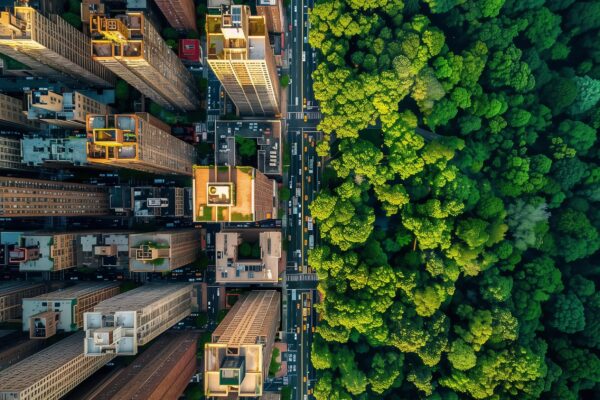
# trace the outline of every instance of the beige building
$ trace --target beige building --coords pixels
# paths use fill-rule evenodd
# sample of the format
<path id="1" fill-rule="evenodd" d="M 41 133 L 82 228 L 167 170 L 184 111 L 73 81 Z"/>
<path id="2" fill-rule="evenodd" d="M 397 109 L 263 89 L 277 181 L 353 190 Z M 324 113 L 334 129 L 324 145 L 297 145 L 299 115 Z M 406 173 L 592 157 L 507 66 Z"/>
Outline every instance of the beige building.
<path id="1" fill-rule="evenodd" d="M 92 37 L 92 55 L 94 60 L 106 67 L 133 86 L 143 94 L 162 106 L 170 109 L 175 108 L 188 111 L 198 108 L 199 104 L 198 84 L 193 76 L 185 67 L 179 58 L 168 46 L 154 26 L 145 18 L 143 13 L 135 12 L 130 12 L 112 18 L 102 15 L 92 15 L 90 21 L 90 29 Z"/>
<path id="2" fill-rule="evenodd" d="M 2 94 L 0 94 L 0 124 L 19 130 L 31 131 L 40 129 L 40 124 L 36 121 L 30 121 L 24 113 L 24 105 L 22 100 Z"/>
<path id="3" fill-rule="evenodd" d="M 69 76 L 74 81 L 84 81 L 89 84 L 104 87 L 113 87 L 116 81 L 114 74 L 102 65 L 93 61 L 91 55 L 91 45 L 88 37 L 57 15 L 51 14 L 46 17 L 30 6 L 15 6 L 14 12 L 4 11 L 0 14 L 0 52 L 26 65 L 37 75 L 63 80 Z"/>
<path id="4" fill-rule="evenodd" d="M 216 263 L 216 283 L 255 283 L 278 284 L 279 271 L 282 249 L 280 231 L 273 231 L 259 232 L 251 230 L 246 230 L 239 232 L 220 232 L 216 234 L 215 243 Z M 252 252 L 254 246 L 258 250 L 256 255 L 240 254 L 240 247 L 245 241 L 246 250 Z"/>
<path id="5" fill-rule="evenodd" d="M 253 291 L 244 297 L 239 299 L 213 333 L 211 342 L 205 345 L 205 358 L 204 383 L 206 396 L 234 398 L 253 397 L 262 396 L 264 380 L 267 376 L 272 354 L 274 339 L 280 323 L 280 294 L 275 291 Z"/>
<path id="6" fill-rule="evenodd" d="M 26 168 L 22 163 L 21 146 L 21 140 L 14 138 L 0 137 L 0 169 L 5 169 L 18 170 Z"/>
<path id="7" fill-rule="evenodd" d="M 190 30 L 197 31 L 196 18 L 196 12 L 194 2 L 193 0 L 155 0 L 156 4 L 161 10 L 170 25 L 176 29 L 181 30 Z"/>
<path id="8" fill-rule="evenodd" d="M 268 178 L 261 172 L 252 167 L 194 166 L 193 177 L 193 213 L 195 222 L 244 222 L 259 221 L 277 217 L 277 182 Z"/>
<path id="9" fill-rule="evenodd" d="M 201 247 L 201 234 L 199 229 L 192 229 L 158 232 L 154 232 L 130 235 L 129 241 L 130 247 L 129 251 L 130 269 L 131 272 L 167 272 L 184 266 L 193 262 L 198 258 Z"/>
<path id="10" fill-rule="evenodd" d="M 108 201 L 108 194 L 106 188 L 92 185 L 64 182 L 8 177 L 0 177 L 0 217 L 29 217 L 52 216 L 96 216 L 109 214 Z"/>
<path id="11" fill-rule="evenodd" d="M 77 264 L 77 241 L 80 235 L 71 233 L 61 233 L 57 234 L 49 233 L 29 233 L 21 235 L 19 246 L 10 251 L 9 256 L 10 263 L 19 263 L 19 271 L 24 272 L 37 271 L 54 272 L 75 267 Z"/>
<path id="12" fill-rule="evenodd" d="M 84 317 L 84 329 L 86 334 L 84 344 L 85 354 L 89 356 L 100 356 L 105 354 L 128 355 L 133 355 L 137 354 L 138 347 L 146 344 L 190 314 L 192 307 L 192 292 L 193 286 L 189 284 L 147 284 L 140 287 L 111 298 L 96 305 L 93 312 L 85 312 Z"/>
<path id="13" fill-rule="evenodd" d="M 83 313 L 91 311 L 96 304 L 120 293 L 119 284 L 115 282 L 85 282 L 70 287 L 34 297 L 24 298 L 22 304 L 23 309 L 22 330 L 29 333 L 31 339 L 45 339 L 52 336 L 58 331 L 69 332 L 76 331 L 83 327 Z"/>
<path id="14" fill-rule="evenodd" d="M 87 115 L 87 123 L 88 147 L 87 152 L 88 162 L 95 164 L 101 164 L 138 170 L 151 173 L 191 175 L 195 156 L 195 150 L 193 146 L 171 135 L 169 126 L 157 119 L 146 113 L 137 113 L 135 114 L 96 115 Z"/>
<path id="15" fill-rule="evenodd" d="M 29 120 L 39 120 L 51 124 L 67 128 L 85 128 L 87 114 L 107 114 L 111 113 L 111 108 L 107 105 L 78 92 L 72 92 L 60 94 L 44 89 L 27 92 L 27 115 Z"/>
<path id="16" fill-rule="evenodd" d="M 270 45 L 264 16 L 251 16 L 249 6 L 237 5 L 223 6 L 221 15 L 207 15 L 206 22 L 208 63 L 223 86 L 228 95 L 235 104 L 240 114 L 247 115 L 276 116 L 280 114 L 280 87 L 273 52 Z"/>
<path id="17" fill-rule="evenodd" d="M 16 282 L 9 281 L 0 283 L 0 322 L 22 319 L 22 299 L 26 297 L 35 296 L 46 292 L 46 286 L 43 284 L 35 284 L 28 282 Z"/>
<path id="18" fill-rule="evenodd" d="M 265 17 L 266 24 L 269 32 L 282 33 L 286 30 L 285 29 L 283 23 L 283 9 L 282 0 L 256 0 L 256 6 L 257 14 Z"/>
<path id="19" fill-rule="evenodd" d="M 83 352 L 83 340 L 84 336 L 82 332 L 78 332 L 0 372 L 0 400 L 55 400 L 61 398 L 115 357 L 113 354 L 106 354 L 99 357 L 86 357 Z"/>

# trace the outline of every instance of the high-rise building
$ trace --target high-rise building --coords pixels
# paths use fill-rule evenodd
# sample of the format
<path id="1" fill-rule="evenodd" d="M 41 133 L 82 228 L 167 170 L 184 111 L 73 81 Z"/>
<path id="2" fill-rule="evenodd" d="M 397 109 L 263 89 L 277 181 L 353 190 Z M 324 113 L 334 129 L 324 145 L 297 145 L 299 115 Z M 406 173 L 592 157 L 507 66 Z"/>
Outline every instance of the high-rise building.
<path id="1" fill-rule="evenodd" d="M 83 332 L 78 332 L 0 372 L 0 400 L 35 400 L 58 399 L 62 397 L 115 357 L 113 354 L 105 354 L 100 357 L 86 357 L 83 352 L 83 340 L 84 336 Z"/>
<path id="2" fill-rule="evenodd" d="M 129 233 L 119 232 L 111 233 L 108 232 L 104 233 L 82 233 L 79 238 L 80 248 L 80 257 L 79 264 L 83 266 L 92 268 L 107 267 L 114 268 L 120 270 L 125 270 L 129 268 Z"/>
<path id="3" fill-rule="evenodd" d="M 194 222 L 248 222 L 265 220 L 277 217 L 277 210 L 278 202 L 276 181 L 268 178 L 259 171 L 252 167 L 210 166 L 194 166 L 193 180 L 194 212 Z"/>
<path id="4" fill-rule="evenodd" d="M 129 241 L 130 247 L 130 272 L 167 272 L 189 264 L 193 262 L 198 258 L 200 251 L 200 238 L 201 234 L 199 229 L 192 228 L 179 230 L 138 234 L 132 234 Z"/>
<path id="5" fill-rule="evenodd" d="M 156 0 L 156 3 L 164 15 L 170 25 L 176 29 L 181 30 L 190 30 L 197 31 L 195 6 L 193 0 Z"/>
<path id="6" fill-rule="evenodd" d="M 22 330 L 29 333 L 31 339 L 45 339 L 54 335 L 57 331 L 68 332 L 76 331 L 83 327 L 83 313 L 92 310 L 95 305 L 102 301 L 120 293 L 119 284 L 115 282 L 93 282 L 77 284 L 73 286 L 34 297 L 23 298 L 23 307 Z"/>
<path id="7" fill-rule="evenodd" d="M 280 294 L 275 291 L 253 291 L 239 299 L 213 333 L 211 343 L 206 344 L 204 352 L 205 356 L 204 383 L 206 396 L 234 398 L 263 396 L 263 383 L 267 376 L 271 359 L 274 341 L 280 320 Z"/>
<path id="8" fill-rule="evenodd" d="M 0 137 L 0 169 L 19 170 L 24 169 L 25 165 L 22 164 L 21 147 L 21 140 L 17 138 Z"/>
<path id="9" fill-rule="evenodd" d="M 44 135 L 32 134 L 25 135 L 21 141 L 22 155 L 22 163 L 28 166 L 45 166 L 50 167 L 54 166 L 58 167 L 71 166 L 90 166 L 87 160 L 86 152 L 87 146 L 87 139 L 84 137 L 50 137 Z"/>
<path id="10" fill-rule="evenodd" d="M 74 183 L 7 177 L 0 177 L 0 217 L 23 217 L 58 216 L 96 216 L 109 214 L 108 203 L 108 194 L 104 187 Z"/>
<path id="11" fill-rule="evenodd" d="M 4 282 L 0 284 L 0 322 L 10 321 L 22 318 L 22 299 L 26 297 L 35 296 L 46 292 L 47 288 L 44 284 L 36 284 L 28 282 Z"/>
<path id="12" fill-rule="evenodd" d="M 27 117 L 31 120 L 40 120 L 50 124 L 68 128 L 85 128 L 87 114 L 108 114 L 112 111 L 109 106 L 79 92 L 69 92 L 60 94 L 46 89 L 41 89 L 28 92 L 27 97 Z"/>
<path id="13" fill-rule="evenodd" d="M 154 400 L 178 400 L 185 390 L 196 370 L 197 335 L 193 333 L 166 332 L 162 335 L 127 367 L 117 370 L 106 379 L 99 382 L 87 392 L 82 394 L 82 398 L 89 400 L 135 399 Z"/>
<path id="14" fill-rule="evenodd" d="M 281 231 L 263 231 L 245 230 L 238 232 L 230 232 L 224 231 L 217 233 L 215 238 L 216 268 L 216 283 L 238 283 L 242 284 L 259 283 L 278 284 L 281 255 Z M 246 246 L 240 253 L 240 246 L 246 242 Z"/>
<path id="15" fill-rule="evenodd" d="M 40 123 L 37 121 L 30 121 L 23 113 L 24 109 L 24 105 L 21 99 L 16 98 L 2 94 L 0 94 L 0 122 L 1 124 L 14 129 L 22 131 L 40 130 Z"/>
<path id="16" fill-rule="evenodd" d="M 19 270 L 23 272 L 39 271 L 48 272 L 54 272 L 75 267 L 77 264 L 77 244 L 78 234 L 70 233 L 49 233 L 38 232 L 23 234 L 20 239 L 20 245 L 10 251 L 10 263 L 19 263 Z"/>
<path id="17" fill-rule="evenodd" d="M 169 133 L 170 129 L 166 124 L 146 113 L 137 113 L 135 114 L 96 115 L 87 115 L 87 129 L 88 141 L 87 158 L 90 163 L 128 168 L 147 172 L 192 175 L 192 167 L 195 157 L 195 150 L 193 146 L 176 138 Z"/>
<path id="18" fill-rule="evenodd" d="M 192 214 L 192 192 L 191 188 L 166 187 L 142 187 L 114 186 L 109 189 L 110 203 L 110 207 L 114 212 L 132 214 L 136 217 L 190 217 Z"/>
<path id="19" fill-rule="evenodd" d="M 98 356 L 106 354 L 127 355 L 135 355 L 139 346 L 145 345 L 182 319 L 191 314 L 193 285 L 189 284 L 148 284 L 121 294 L 104 301 L 95 306 L 93 312 L 85 312 L 84 317 L 84 328 L 86 335 L 84 344 L 85 354 L 89 356 Z"/>
<path id="20" fill-rule="evenodd" d="M 267 28 L 269 32 L 280 33 L 284 33 L 283 18 L 283 9 L 282 0 L 256 0 L 256 6 L 257 14 L 265 17 Z"/>
<path id="21" fill-rule="evenodd" d="M 56 14 L 45 16 L 30 6 L 15 6 L 13 12 L 3 11 L 0 15 L 0 52 L 28 66 L 34 74 L 61 80 L 84 81 L 92 86 L 111 87 L 116 83 L 116 78 L 113 73 L 102 65 L 94 62 L 91 56 L 92 52 L 89 38 Z"/>
<path id="22" fill-rule="evenodd" d="M 90 22 L 90 28 L 92 36 L 92 51 L 93 59 L 106 67 L 133 86 L 143 94 L 163 107 L 190 110 L 196 109 L 199 105 L 198 86 L 194 77 L 185 67 L 179 58 L 168 46 L 154 26 L 145 17 L 143 13 L 135 12 L 129 12 L 110 18 L 104 15 L 92 15 Z"/>
<path id="23" fill-rule="evenodd" d="M 273 53 L 270 44 L 264 16 L 251 16 L 249 6 L 240 5 L 223 6 L 221 15 L 207 15 L 206 21 L 207 43 L 207 57 L 208 63 L 223 86 L 228 95 L 235 104 L 240 114 L 247 115 L 274 116 L 280 114 L 280 87 Z"/>

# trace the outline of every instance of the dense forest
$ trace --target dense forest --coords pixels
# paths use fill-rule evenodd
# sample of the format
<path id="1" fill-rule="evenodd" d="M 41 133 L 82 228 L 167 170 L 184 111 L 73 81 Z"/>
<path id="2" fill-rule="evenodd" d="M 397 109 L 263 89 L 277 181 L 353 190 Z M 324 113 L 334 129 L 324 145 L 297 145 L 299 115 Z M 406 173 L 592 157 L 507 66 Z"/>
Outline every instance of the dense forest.
<path id="1" fill-rule="evenodd" d="M 325 162 L 324 188 L 310 208 L 321 233 L 321 241 L 308 258 L 320 276 L 321 320 L 312 351 L 312 361 L 320 376 L 313 395 L 319 400 L 352 399 L 600 399 L 600 293 L 600 267 L 596 254 L 600 246 L 600 144 L 597 140 L 600 109 L 600 1 L 545 0 L 319 0 L 310 14 L 310 44 L 321 51 L 321 61 L 314 74 L 314 92 L 324 115 L 320 128 L 327 138 L 316 147 Z"/>

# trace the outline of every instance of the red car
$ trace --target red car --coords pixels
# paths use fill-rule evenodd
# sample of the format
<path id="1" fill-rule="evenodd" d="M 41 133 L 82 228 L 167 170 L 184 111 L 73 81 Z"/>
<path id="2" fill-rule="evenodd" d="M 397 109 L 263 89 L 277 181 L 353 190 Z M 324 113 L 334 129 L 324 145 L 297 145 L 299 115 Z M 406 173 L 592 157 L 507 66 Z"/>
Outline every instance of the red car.
<path id="1" fill-rule="evenodd" d="M 291 33 L 292 29 L 292 24 L 289 24 L 289 30 Z"/>

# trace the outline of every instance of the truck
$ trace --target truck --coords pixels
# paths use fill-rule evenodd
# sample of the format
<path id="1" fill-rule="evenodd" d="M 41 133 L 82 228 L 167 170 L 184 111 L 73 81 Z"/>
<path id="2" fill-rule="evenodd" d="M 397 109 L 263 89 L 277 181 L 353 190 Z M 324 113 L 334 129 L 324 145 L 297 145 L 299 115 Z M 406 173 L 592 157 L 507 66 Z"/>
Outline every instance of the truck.
<path id="1" fill-rule="evenodd" d="M 314 247 L 314 237 L 311 233 L 311 235 L 309 235 L 309 238 L 308 243 L 309 249 L 313 249 Z"/>
<path id="2" fill-rule="evenodd" d="M 307 226 L 309 231 L 312 231 L 313 229 L 313 224 L 312 219 L 309 215 L 307 218 Z"/>

